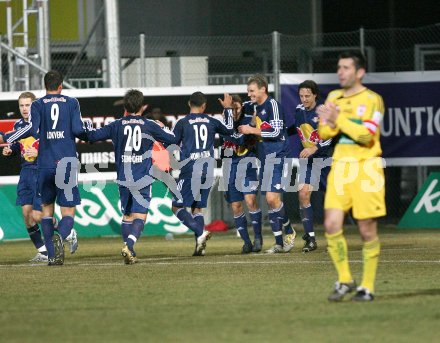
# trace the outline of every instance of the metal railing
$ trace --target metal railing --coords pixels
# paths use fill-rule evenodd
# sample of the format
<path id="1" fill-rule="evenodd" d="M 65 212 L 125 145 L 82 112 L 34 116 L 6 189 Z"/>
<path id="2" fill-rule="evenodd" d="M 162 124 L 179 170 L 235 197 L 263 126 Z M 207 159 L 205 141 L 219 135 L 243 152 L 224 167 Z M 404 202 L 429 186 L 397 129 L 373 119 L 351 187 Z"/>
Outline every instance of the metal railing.
<path id="1" fill-rule="evenodd" d="M 103 88 L 104 86 L 104 80 L 101 78 L 70 78 L 69 81 L 72 86 L 79 89 L 90 89 Z"/>

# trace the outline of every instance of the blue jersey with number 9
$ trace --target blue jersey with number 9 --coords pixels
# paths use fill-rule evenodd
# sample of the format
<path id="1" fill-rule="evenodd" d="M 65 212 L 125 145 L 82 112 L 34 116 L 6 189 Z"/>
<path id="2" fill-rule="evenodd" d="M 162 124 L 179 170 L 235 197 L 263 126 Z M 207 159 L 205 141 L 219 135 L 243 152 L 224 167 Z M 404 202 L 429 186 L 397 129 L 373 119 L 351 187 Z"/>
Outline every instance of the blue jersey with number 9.
<path id="1" fill-rule="evenodd" d="M 40 136 L 38 164 L 38 168 L 56 168 L 59 161 L 63 158 L 77 158 L 77 154 L 75 140 L 76 137 L 81 138 L 85 138 L 85 131 L 81 117 L 80 107 L 77 99 L 60 94 L 47 94 L 47 95 L 33 102 L 31 106 L 29 120 L 30 124 L 17 131 L 10 134 L 6 135 L 6 140 L 10 143 L 29 136 L 35 136 L 38 132 Z"/>

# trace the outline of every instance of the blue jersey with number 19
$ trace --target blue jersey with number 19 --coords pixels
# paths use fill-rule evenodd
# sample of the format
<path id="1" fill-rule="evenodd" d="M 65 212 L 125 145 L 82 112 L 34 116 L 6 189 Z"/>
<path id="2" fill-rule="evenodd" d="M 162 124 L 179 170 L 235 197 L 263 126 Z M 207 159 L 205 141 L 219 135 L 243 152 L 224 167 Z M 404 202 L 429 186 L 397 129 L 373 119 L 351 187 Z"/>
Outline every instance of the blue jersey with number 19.
<path id="1" fill-rule="evenodd" d="M 205 159 L 214 158 L 214 142 L 216 133 L 229 136 L 234 133 L 232 109 L 225 109 L 225 124 L 213 117 L 203 113 L 191 113 L 177 122 L 173 130 L 178 143 L 181 143 L 180 160 L 188 162 L 181 168 L 180 178 L 191 178 L 193 174 L 193 169 L 195 162 L 200 159 Z M 203 175 L 206 171 L 201 172 Z"/>
<path id="2" fill-rule="evenodd" d="M 30 136 L 36 136 L 38 132 L 40 136 L 38 163 L 38 168 L 56 168 L 58 163 L 62 158 L 67 157 L 77 158 L 75 138 L 84 138 L 85 131 L 81 117 L 80 107 L 77 99 L 60 94 L 48 94 L 32 103 L 29 118 L 29 125 L 9 134 L 5 135 L 7 142 L 11 143 Z"/>

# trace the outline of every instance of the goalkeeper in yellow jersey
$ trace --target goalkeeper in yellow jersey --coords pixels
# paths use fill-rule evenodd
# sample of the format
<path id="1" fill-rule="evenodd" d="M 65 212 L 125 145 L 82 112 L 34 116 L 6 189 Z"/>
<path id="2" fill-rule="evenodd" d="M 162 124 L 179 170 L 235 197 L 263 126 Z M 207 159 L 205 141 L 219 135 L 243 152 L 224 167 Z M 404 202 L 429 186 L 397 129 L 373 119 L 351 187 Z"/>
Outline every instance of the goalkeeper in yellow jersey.
<path id="1" fill-rule="evenodd" d="M 366 72 L 366 62 L 364 57 L 359 51 L 342 52 L 338 60 L 337 73 L 341 88 L 330 92 L 325 103 L 316 110 L 320 118 L 318 130 L 319 136 L 325 140 L 331 138 L 336 142 L 331 170 L 328 177 L 324 206 L 325 210 L 325 227 L 329 253 L 339 276 L 334 289 L 328 298 L 329 301 L 342 301 L 345 295 L 356 290 L 355 294 L 351 299 L 355 301 L 373 301 L 374 286 L 380 246 L 377 234 L 377 218 L 386 215 L 384 177 L 380 141 L 380 125 L 384 112 L 384 104 L 381 96 L 365 87 L 361 82 Z M 361 284 L 358 288 L 350 271 L 347 250 L 347 244 L 343 234 L 344 215 L 350 210 L 358 223 L 359 232 L 363 241 L 363 275 Z"/>

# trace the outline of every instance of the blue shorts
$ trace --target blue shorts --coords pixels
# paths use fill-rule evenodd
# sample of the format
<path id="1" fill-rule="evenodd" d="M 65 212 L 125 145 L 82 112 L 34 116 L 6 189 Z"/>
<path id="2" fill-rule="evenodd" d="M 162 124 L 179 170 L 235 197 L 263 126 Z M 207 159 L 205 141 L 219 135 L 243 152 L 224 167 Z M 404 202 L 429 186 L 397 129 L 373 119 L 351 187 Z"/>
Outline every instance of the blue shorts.
<path id="1" fill-rule="evenodd" d="M 56 179 L 56 168 L 38 169 L 38 190 L 41 197 L 42 204 L 52 204 L 56 201 L 57 204 L 62 207 L 73 207 L 80 204 L 81 200 L 78 187 L 77 175 L 75 171 L 70 181 L 70 165 L 67 166 L 65 174 L 57 176 L 60 178 L 57 186 Z M 64 187 L 62 189 L 58 186 Z"/>
<path id="2" fill-rule="evenodd" d="M 215 181 L 214 177 L 195 177 L 191 178 L 179 178 L 177 185 L 177 189 L 181 192 L 181 198 L 174 194 L 173 202 L 173 206 L 178 207 L 205 208 L 206 208 L 210 191 Z"/>
<path id="3" fill-rule="evenodd" d="M 246 164 L 242 163 L 232 163 L 229 177 L 229 181 L 227 178 L 229 176 L 224 174 L 228 172 L 224 170 L 223 178 L 227 182 L 226 187 L 225 198 L 228 203 L 243 201 L 245 194 L 258 194 L 258 180 L 257 169 L 250 163 Z"/>
<path id="4" fill-rule="evenodd" d="M 290 184 L 290 177 L 288 180 L 288 169 L 292 167 L 290 163 L 286 163 L 286 158 L 282 157 L 278 157 L 274 160 L 268 159 L 261 161 L 260 175 L 261 185 L 261 194 L 266 194 L 266 192 L 282 193 L 285 192 L 286 187 Z"/>
<path id="5" fill-rule="evenodd" d="M 38 194 L 37 188 L 38 186 L 38 170 L 31 168 L 23 168 L 20 172 L 20 176 L 19 181 L 17 187 L 17 194 L 16 205 L 24 206 L 25 205 L 32 205 L 34 210 L 38 211 L 42 211 L 41 204 L 41 198 Z"/>
<path id="6" fill-rule="evenodd" d="M 121 203 L 121 212 L 126 215 L 133 213 L 138 213 L 147 214 L 151 199 L 151 185 L 141 189 L 137 191 L 139 192 L 131 191 L 127 187 L 119 186 L 119 191 Z"/>
<path id="7" fill-rule="evenodd" d="M 331 157 L 327 157 L 325 158 L 318 158 L 300 159 L 299 176 L 299 184 L 308 184 L 313 186 L 313 190 L 316 191 L 318 190 L 325 191 L 327 187 L 327 178 L 330 171 Z"/>

